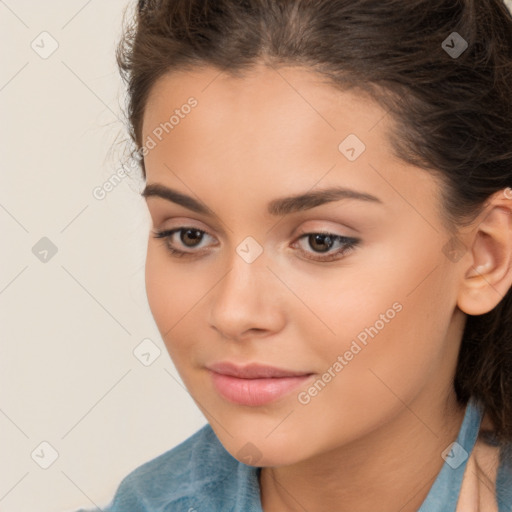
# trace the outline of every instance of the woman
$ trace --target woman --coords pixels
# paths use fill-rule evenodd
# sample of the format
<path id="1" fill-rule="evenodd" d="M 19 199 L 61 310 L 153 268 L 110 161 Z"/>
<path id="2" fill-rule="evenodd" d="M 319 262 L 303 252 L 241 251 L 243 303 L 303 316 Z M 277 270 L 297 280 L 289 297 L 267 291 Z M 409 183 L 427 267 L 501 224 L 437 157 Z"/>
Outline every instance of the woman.
<path id="1" fill-rule="evenodd" d="M 147 250 L 146 285 L 151 310 L 174 365 L 209 423 L 182 444 L 139 467 L 123 480 L 107 510 L 114 512 L 163 511 L 331 511 L 426 512 L 511 511 L 512 501 L 512 17 L 501 0 L 244 0 L 142 0 L 117 50 L 118 63 L 128 85 L 130 133 L 145 181 L 143 193 L 153 224 Z"/>

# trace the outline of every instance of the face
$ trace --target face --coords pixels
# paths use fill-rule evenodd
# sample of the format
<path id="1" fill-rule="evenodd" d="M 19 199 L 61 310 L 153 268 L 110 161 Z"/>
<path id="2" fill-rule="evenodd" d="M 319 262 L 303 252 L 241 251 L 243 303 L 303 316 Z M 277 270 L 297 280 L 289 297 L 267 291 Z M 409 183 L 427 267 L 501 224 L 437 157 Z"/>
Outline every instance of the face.
<path id="1" fill-rule="evenodd" d="M 146 288 L 150 308 L 169 353 L 185 385 L 227 450 L 240 460 L 260 466 L 293 464 L 359 440 L 393 419 L 406 404 L 434 404 L 445 398 L 453 376 L 462 324 L 456 314 L 456 268 L 443 249 L 450 237 L 443 229 L 439 205 L 440 185 L 428 172 L 408 165 L 394 157 L 388 139 L 393 122 L 383 109 L 359 92 L 339 92 L 308 70 L 297 68 L 270 69 L 260 66 L 242 78 L 229 77 L 210 67 L 163 76 L 151 90 L 142 122 L 148 192 L 146 198 L 152 221 L 146 264 Z M 150 192 L 156 183 L 182 194 L 172 196 Z M 321 198 L 319 192 L 335 187 L 350 191 Z M 278 200 L 315 193 L 308 201 Z M 242 377 L 224 362 L 249 371 Z M 254 365 L 277 368 L 274 373 Z"/>

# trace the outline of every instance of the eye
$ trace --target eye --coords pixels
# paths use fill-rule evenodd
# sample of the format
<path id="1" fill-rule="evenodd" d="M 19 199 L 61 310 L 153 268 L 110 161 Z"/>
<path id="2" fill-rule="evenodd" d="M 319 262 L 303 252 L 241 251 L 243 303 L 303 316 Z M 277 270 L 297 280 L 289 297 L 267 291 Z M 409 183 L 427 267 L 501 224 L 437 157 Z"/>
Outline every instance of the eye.
<path id="1" fill-rule="evenodd" d="M 197 248 L 204 237 L 204 235 L 211 236 L 206 231 L 191 227 L 187 227 L 182 227 L 176 228 L 169 230 L 153 231 L 154 238 L 161 238 L 165 240 L 165 244 L 168 251 L 175 256 L 192 255 L 198 251 L 185 251 L 180 248 L 176 248 L 173 244 L 174 235 L 180 232 L 179 240 L 182 247 L 187 247 L 191 249 Z"/>
<path id="2" fill-rule="evenodd" d="M 302 249 L 300 249 L 307 259 L 311 259 L 317 261 L 321 261 L 325 262 L 340 259 L 350 252 L 360 243 L 360 239 L 335 234 L 326 232 L 313 232 L 309 233 L 303 233 L 294 244 L 296 244 L 303 240 L 305 240 L 310 247 L 313 248 L 313 252 Z M 336 243 L 340 244 L 338 249 L 333 252 L 330 252 L 333 247 Z M 326 254 L 326 256 L 312 257 L 311 254 Z"/>
<path id="3" fill-rule="evenodd" d="M 292 248 L 304 240 L 314 251 L 309 251 L 303 248 L 298 249 L 306 259 L 322 262 L 334 261 L 340 259 L 348 254 L 360 243 L 360 239 L 335 234 L 327 232 L 312 232 L 308 233 L 302 233 L 300 237 L 292 244 Z M 176 257 L 189 256 L 193 256 L 201 252 L 193 249 L 200 248 L 205 235 L 214 238 L 205 231 L 192 227 L 183 226 L 174 229 L 158 231 L 153 231 L 154 238 L 160 238 L 165 240 L 166 248 L 170 254 Z M 180 247 L 176 247 L 174 238 L 177 233 L 180 233 L 179 240 Z M 338 250 L 331 251 L 337 242 L 339 245 Z M 183 247 L 191 249 L 192 250 L 183 250 Z"/>

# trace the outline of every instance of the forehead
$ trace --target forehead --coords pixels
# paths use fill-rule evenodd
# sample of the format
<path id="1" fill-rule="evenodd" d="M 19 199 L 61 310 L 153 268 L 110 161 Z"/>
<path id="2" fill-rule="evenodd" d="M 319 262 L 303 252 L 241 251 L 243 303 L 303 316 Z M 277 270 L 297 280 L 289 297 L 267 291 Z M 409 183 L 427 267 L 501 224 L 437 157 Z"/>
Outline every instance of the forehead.
<path id="1" fill-rule="evenodd" d="M 285 126 L 289 129 L 301 120 L 300 126 L 309 125 L 310 129 L 329 129 L 333 131 L 344 129 L 349 125 L 368 130 L 376 125 L 386 114 L 382 107 L 361 90 L 341 91 L 326 82 L 325 77 L 301 67 L 272 67 L 259 64 L 234 76 L 209 66 L 169 73 L 161 77 L 153 86 L 147 100 L 144 116 L 143 133 L 148 135 L 152 128 L 191 97 L 197 98 L 200 108 L 194 110 L 201 113 L 201 123 L 216 122 L 227 120 L 232 124 L 238 121 L 248 124 L 262 126 L 271 122 L 272 126 Z M 341 108 L 343 116 L 339 116 Z"/>
<path id="2" fill-rule="evenodd" d="M 250 162 L 260 167 L 271 164 L 280 169 L 293 165 L 297 172 L 301 167 L 300 162 L 316 160 L 318 165 L 331 166 L 340 155 L 339 144 L 351 134 L 351 140 L 360 140 L 359 148 L 378 150 L 380 160 L 385 152 L 392 154 L 387 142 L 390 120 L 384 110 L 367 96 L 358 91 L 340 91 L 325 82 L 325 78 L 300 67 L 275 68 L 259 65 L 239 76 L 232 76 L 211 67 L 170 73 L 161 77 L 151 89 L 144 113 L 142 130 L 143 142 L 152 137 L 155 144 L 145 161 L 148 166 L 164 157 L 179 159 L 181 164 L 192 164 L 191 159 L 208 158 L 211 162 L 221 155 L 226 166 L 230 156 L 243 157 L 246 165 Z"/>
<path id="3" fill-rule="evenodd" d="M 388 137 L 394 126 L 393 120 L 381 106 L 360 90 L 337 90 L 318 74 L 299 67 L 275 68 L 258 66 L 240 76 L 232 76 L 212 67 L 170 73 L 157 80 L 149 95 L 143 120 L 143 143 L 149 138 L 154 139 L 154 147 L 145 158 L 148 181 L 196 187 L 205 192 L 220 183 L 223 197 L 237 195 L 240 208 L 250 194 L 263 197 L 303 191 L 318 186 L 342 185 L 378 196 L 385 202 L 401 203 L 401 207 L 431 202 L 437 195 L 436 183 L 428 172 L 410 166 L 394 156 Z M 360 155 L 354 160 L 347 159 L 346 146 L 353 146 Z M 194 107 L 188 108 L 190 97 L 196 102 Z M 174 115 L 172 127 L 168 121 Z"/>

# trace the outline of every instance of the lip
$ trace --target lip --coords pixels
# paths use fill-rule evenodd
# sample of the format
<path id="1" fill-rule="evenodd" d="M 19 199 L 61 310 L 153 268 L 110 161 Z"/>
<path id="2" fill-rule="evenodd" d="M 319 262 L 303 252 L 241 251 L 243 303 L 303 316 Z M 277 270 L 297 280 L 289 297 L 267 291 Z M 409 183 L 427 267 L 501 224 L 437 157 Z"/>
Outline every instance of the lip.
<path id="1" fill-rule="evenodd" d="M 239 366 L 228 362 L 214 363 L 207 367 L 210 373 L 213 384 L 219 394 L 232 403 L 251 406 L 260 406 L 277 400 L 301 385 L 311 377 L 312 373 L 300 371 L 293 371 L 255 363 L 243 366 Z"/>
<path id="2" fill-rule="evenodd" d="M 311 372 L 298 371 L 294 371 L 257 363 L 252 363 L 242 366 L 237 365 L 229 362 L 220 362 L 209 365 L 207 368 L 216 373 L 223 375 L 245 379 L 277 378 L 294 377 L 298 377 L 311 374 Z"/>

